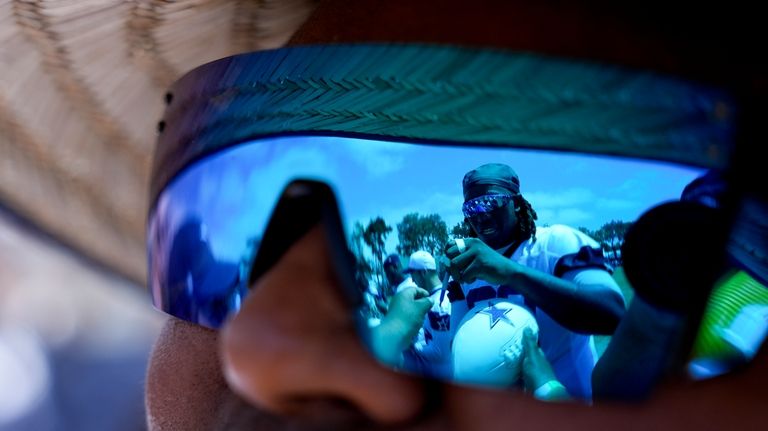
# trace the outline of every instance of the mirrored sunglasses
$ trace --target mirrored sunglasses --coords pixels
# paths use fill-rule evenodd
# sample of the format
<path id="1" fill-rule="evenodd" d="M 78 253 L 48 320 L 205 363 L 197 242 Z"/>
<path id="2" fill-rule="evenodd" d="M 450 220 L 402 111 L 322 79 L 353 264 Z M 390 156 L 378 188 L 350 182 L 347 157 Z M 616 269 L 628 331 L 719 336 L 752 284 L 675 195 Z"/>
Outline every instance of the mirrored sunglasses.
<path id="1" fill-rule="evenodd" d="M 513 197 L 512 195 L 502 194 L 488 194 L 471 199 L 465 202 L 462 207 L 462 212 L 466 218 L 471 218 L 481 214 L 486 214 L 503 207 L 507 205 L 512 201 Z"/>
<path id="2" fill-rule="evenodd" d="M 509 258 L 570 281 L 583 269 L 600 269 L 627 305 L 636 292 L 624 275 L 623 238 L 632 225 L 652 208 L 679 199 L 687 185 L 710 170 L 728 166 L 734 125 L 726 114 L 731 102 L 722 92 L 649 73 L 510 52 L 449 47 L 380 44 L 297 47 L 236 56 L 204 65 L 181 78 L 169 91 L 153 169 L 147 236 L 149 285 L 155 307 L 178 318 L 217 329 L 236 314 L 258 279 L 310 225 L 323 224 L 331 239 L 332 256 L 362 340 L 383 363 L 402 371 L 431 378 L 501 388 L 521 386 L 524 327 L 530 329 L 555 373 L 553 379 L 576 399 L 591 400 L 591 372 L 612 337 L 568 329 L 549 314 L 547 304 L 532 305 L 512 286 L 480 280 L 462 282 L 442 264 L 438 269 L 439 282 L 416 336 L 394 362 L 381 356 L 372 336 L 403 292 L 416 285 L 406 274 L 385 273 L 386 257 L 397 253 L 405 263 L 412 252 L 424 251 L 443 263 L 452 244 L 469 244 L 472 231 L 464 220 L 508 205 L 513 196 L 495 193 L 464 202 L 461 179 L 469 171 L 489 162 L 511 165 L 526 185 L 523 193 L 534 209 L 535 235 L 517 242 Z M 565 234 L 568 246 L 554 254 L 537 246 Z"/>

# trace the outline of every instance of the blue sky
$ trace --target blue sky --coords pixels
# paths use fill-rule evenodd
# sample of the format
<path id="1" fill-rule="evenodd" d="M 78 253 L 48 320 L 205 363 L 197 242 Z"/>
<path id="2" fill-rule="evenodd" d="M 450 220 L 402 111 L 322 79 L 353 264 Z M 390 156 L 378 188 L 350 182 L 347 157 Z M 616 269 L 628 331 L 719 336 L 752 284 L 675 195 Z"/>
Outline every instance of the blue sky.
<path id="1" fill-rule="evenodd" d="M 236 259 L 247 237 L 257 235 L 266 223 L 279 193 L 287 182 L 298 177 L 328 181 L 336 192 L 341 204 L 342 215 L 348 228 L 356 221 L 364 222 L 381 215 L 394 229 L 387 242 L 388 251 L 393 251 L 397 242 L 396 225 L 408 212 L 439 213 L 450 228 L 461 220 L 462 189 L 461 180 L 466 172 L 488 162 L 506 163 L 515 169 L 521 179 L 521 191 L 539 214 L 538 225 L 559 223 L 594 229 L 611 220 L 632 221 L 645 211 L 661 202 L 678 198 L 683 186 L 704 171 L 670 164 L 614 158 L 525 150 L 435 146 L 327 137 L 281 137 L 242 145 L 213 156 L 188 170 L 171 186 L 171 200 L 178 210 L 196 212 L 206 221 L 214 252 L 222 258 Z"/>

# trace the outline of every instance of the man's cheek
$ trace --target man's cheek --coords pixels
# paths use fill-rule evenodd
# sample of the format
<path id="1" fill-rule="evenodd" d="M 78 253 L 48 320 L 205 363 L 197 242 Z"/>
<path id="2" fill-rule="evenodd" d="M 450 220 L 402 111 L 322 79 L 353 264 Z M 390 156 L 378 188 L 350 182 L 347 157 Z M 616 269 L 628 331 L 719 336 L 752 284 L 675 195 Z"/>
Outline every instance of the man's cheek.
<path id="1" fill-rule="evenodd" d="M 210 429 L 214 427 L 215 415 L 223 401 L 231 394 L 223 378 L 217 352 L 217 332 L 173 318 L 169 318 L 154 346 L 147 373 L 146 394 L 147 422 L 150 430 Z"/>

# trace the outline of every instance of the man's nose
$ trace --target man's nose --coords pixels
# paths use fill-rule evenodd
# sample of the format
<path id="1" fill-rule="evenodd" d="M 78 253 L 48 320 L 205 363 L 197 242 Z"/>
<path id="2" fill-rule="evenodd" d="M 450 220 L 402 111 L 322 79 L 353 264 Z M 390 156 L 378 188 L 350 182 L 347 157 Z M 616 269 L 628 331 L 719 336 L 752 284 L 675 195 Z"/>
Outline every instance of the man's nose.
<path id="1" fill-rule="evenodd" d="M 424 401 L 424 388 L 418 379 L 390 371 L 377 363 L 364 347 L 355 327 L 352 310 L 347 306 L 328 255 L 326 234 L 322 228 L 316 226 L 292 246 L 273 268 L 256 282 L 238 314 L 223 329 L 220 346 L 225 377 L 232 389 L 246 399 L 261 407 L 280 413 L 301 414 L 329 401 L 349 406 L 379 423 L 393 423 L 410 420 L 421 411 Z"/>

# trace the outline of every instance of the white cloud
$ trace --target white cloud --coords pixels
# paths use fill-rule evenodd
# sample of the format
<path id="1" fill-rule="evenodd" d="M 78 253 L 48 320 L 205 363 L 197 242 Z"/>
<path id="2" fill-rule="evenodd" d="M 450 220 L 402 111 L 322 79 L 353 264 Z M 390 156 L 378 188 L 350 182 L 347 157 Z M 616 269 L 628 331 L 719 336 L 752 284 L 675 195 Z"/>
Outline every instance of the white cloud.
<path id="1" fill-rule="evenodd" d="M 647 174 L 644 175 L 639 174 L 622 182 L 616 186 L 608 190 L 611 194 L 624 196 L 627 197 L 636 197 L 645 195 L 651 182 Z"/>
<path id="2" fill-rule="evenodd" d="M 594 228 L 593 224 L 600 224 L 615 218 L 622 219 L 628 218 L 627 214 L 639 213 L 642 209 L 638 201 L 630 199 L 605 197 L 585 188 L 573 188 L 554 192 L 535 192 L 527 193 L 526 197 L 537 212 L 539 224 L 566 224 L 574 227 L 583 226 Z"/>
<path id="3" fill-rule="evenodd" d="M 595 222 L 595 215 L 592 213 L 579 208 L 560 208 L 556 209 L 544 209 L 541 211 L 537 210 L 538 219 L 536 224 L 541 226 L 545 225 L 562 224 L 568 225 L 572 227 L 578 227 L 590 224 L 590 222 Z"/>
<path id="4" fill-rule="evenodd" d="M 557 212 L 556 219 L 552 224 L 556 223 L 569 225 L 575 227 L 579 226 L 594 219 L 594 214 L 591 213 L 578 208 L 566 208 Z"/>
<path id="5" fill-rule="evenodd" d="M 584 188 L 572 188 L 563 190 L 556 192 L 529 192 L 525 194 L 526 198 L 537 212 L 541 210 L 577 206 L 594 203 L 596 196 L 592 191 Z"/>
<path id="6" fill-rule="evenodd" d="M 621 210 L 634 209 L 638 207 L 638 203 L 635 201 L 624 199 L 620 199 L 600 198 L 595 201 L 595 208 L 602 210 Z"/>
<path id="7" fill-rule="evenodd" d="M 370 176 L 376 178 L 396 172 L 402 168 L 408 155 L 414 148 L 414 146 L 405 144 L 399 144 L 390 142 L 370 141 L 354 139 L 344 139 L 345 148 L 348 152 L 350 157 L 366 169 Z"/>
<path id="8" fill-rule="evenodd" d="M 268 151 L 256 151 L 238 154 L 237 162 L 223 159 L 218 162 L 239 168 L 222 169 L 222 165 L 208 165 L 200 182 L 200 187 L 195 206 L 205 217 L 211 230 L 211 245 L 218 256 L 231 259 L 238 258 L 248 237 L 259 233 L 266 224 L 280 192 L 300 172 L 299 177 L 313 179 L 326 179 L 334 177 L 337 171 L 331 158 L 320 149 L 303 146 L 283 148 L 278 157 L 272 157 Z"/>

